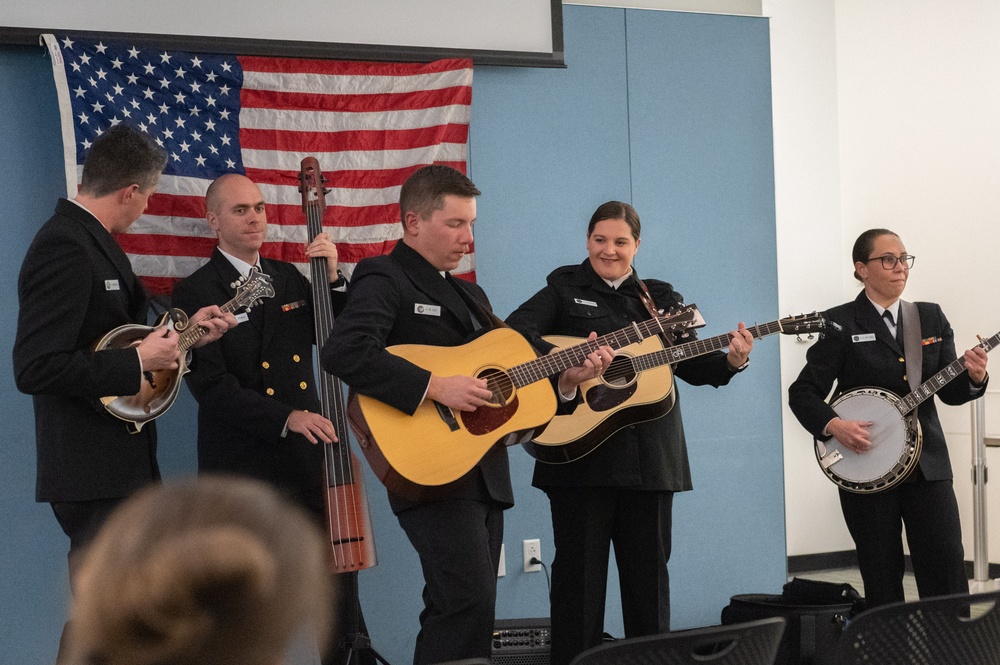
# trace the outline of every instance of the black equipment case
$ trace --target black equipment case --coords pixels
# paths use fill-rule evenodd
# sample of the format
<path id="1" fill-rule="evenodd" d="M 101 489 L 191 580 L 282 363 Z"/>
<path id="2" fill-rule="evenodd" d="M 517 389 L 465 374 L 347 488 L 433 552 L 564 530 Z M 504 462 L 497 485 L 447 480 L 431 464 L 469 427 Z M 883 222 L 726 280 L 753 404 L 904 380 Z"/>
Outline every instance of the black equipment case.
<path id="1" fill-rule="evenodd" d="M 744 594 L 732 596 L 730 604 L 722 610 L 722 624 L 740 623 L 768 617 L 780 616 L 786 619 L 787 625 L 774 665 L 833 665 L 838 641 L 849 618 L 863 609 L 863 599 L 851 585 L 794 578 L 783 586 L 783 594 Z"/>

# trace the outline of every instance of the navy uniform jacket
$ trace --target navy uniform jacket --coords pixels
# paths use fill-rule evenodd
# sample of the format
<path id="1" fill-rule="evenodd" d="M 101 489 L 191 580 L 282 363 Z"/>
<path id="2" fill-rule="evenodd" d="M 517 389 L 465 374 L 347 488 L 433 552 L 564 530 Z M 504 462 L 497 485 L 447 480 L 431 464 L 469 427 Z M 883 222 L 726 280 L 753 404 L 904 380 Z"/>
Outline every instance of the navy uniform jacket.
<path id="1" fill-rule="evenodd" d="M 454 281 L 482 311 L 477 314 L 484 326 L 480 332 L 475 331 L 462 298 L 422 256 L 400 241 L 389 255 L 364 259 L 356 266 L 344 311 L 336 320 L 331 335 L 320 352 L 323 368 L 340 378 L 358 392 L 381 401 L 406 413 L 414 413 L 422 401 L 431 373 L 385 350 L 387 346 L 402 344 L 459 346 L 492 328 L 486 316 L 491 309 L 484 291 L 476 285 L 459 279 Z M 459 484 L 449 498 L 467 498 L 491 501 L 506 507 L 514 505 L 506 448 L 494 446 Z M 390 506 L 397 513 L 415 504 L 389 492 Z M 418 312 L 416 305 L 440 306 L 439 316 Z"/>
<path id="2" fill-rule="evenodd" d="M 825 400 L 836 383 L 836 396 L 856 388 L 868 386 L 884 388 L 902 397 L 910 392 L 902 351 L 863 290 L 854 301 L 833 308 L 825 313 L 829 320 L 841 326 L 827 326 L 825 334 L 807 351 L 807 363 L 789 389 L 789 407 L 800 422 L 815 438 L 828 439 L 823 433 L 826 424 L 837 415 Z M 918 302 L 922 344 L 922 383 L 956 359 L 953 330 L 938 304 Z M 923 437 L 923 445 L 919 465 L 927 481 L 952 479 L 952 471 L 946 443 L 934 401 L 932 397 L 917 408 Z M 986 386 L 972 391 L 968 373 L 963 373 L 935 394 L 946 404 L 959 405 L 983 395 Z M 854 341 L 856 335 L 875 335 L 874 341 Z"/>
<path id="3" fill-rule="evenodd" d="M 130 435 L 124 422 L 111 416 L 97 406 L 97 398 L 110 395 L 135 395 L 140 389 L 141 374 L 139 356 L 134 349 L 109 350 L 94 354 L 90 349 L 103 335 L 124 324 L 147 324 L 148 300 L 122 249 L 97 219 L 74 203 L 61 198 L 51 219 L 38 231 L 23 261 L 18 283 L 19 309 L 17 334 L 13 350 L 13 368 L 18 389 L 33 396 L 36 427 L 37 472 L 36 499 L 43 502 L 82 501 L 124 497 L 158 477 L 155 424 L 149 422 L 140 433 Z"/>
<path id="4" fill-rule="evenodd" d="M 623 428 L 582 459 L 566 464 L 536 463 L 532 485 L 541 488 L 560 486 L 611 486 L 650 490 L 684 491 L 692 488 L 688 457 L 678 394 L 672 410 L 661 418 Z M 551 347 L 539 338 L 546 335 L 563 335 L 586 337 L 592 330 L 603 335 L 651 317 L 639 298 L 639 287 L 634 273 L 615 291 L 594 272 L 588 258 L 582 264 L 561 267 L 549 274 L 546 286 L 513 312 L 505 321 L 539 348 Z M 675 376 L 693 385 L 726 385 L 735 373 L 728 368 L 725 354 L 719 351 L 685 361 L 676 365 Z M 682 297 L 668 283 L 647 279 L 646 284 L 658 308 L 668 310 L 682 302 Z M 695 339 L 692 332 L 680 342 Z M 674 391 L 679 392 L 675 382 Z"/>
<path id="5" fill-rule="evenodd" d="M 198 465 L 201 472 L 223 472 L 249 476 L 270 482 L 315 511 L 323 510 L 323 446 L 310 444 L 302 435 L 292 432 L 281 438 L 288 416 L 294 409 L 321 412 L 313 364 L 314 325 L 310 282 L 291 264 L 261 257 L 261 270 L 272 277 L 275 297 L 265 299 L 251 311 L 248 318 L 217 341 L 195 350 L 191 371 L 186 382 L 198 402 Z M 234 297 L 236 290 L 229 285 L 239 278 L 239 272 L 216 248 L 209 262 L 175 287 L 172 304 L 189 314 L 208 304 L 222 305 Z"/>

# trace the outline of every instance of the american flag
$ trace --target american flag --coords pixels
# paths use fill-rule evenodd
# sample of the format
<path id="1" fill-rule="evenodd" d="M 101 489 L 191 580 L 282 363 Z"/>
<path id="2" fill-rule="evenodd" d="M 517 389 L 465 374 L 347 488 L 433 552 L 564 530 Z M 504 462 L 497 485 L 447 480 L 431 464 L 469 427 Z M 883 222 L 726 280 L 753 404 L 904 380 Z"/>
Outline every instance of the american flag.
<path id="1" fill-rule="evenodd" d="M 428 63 L 378 63 L 200 54 L 62 35 L 45 35 L 59 100 L 68 194 L 76 194 L 84 157 L 95 138 L 112 125 L 126 122 L 149 133 L 169 154 L 167 167 L 145 214 L 118 240 L 151 293 L 163 294 L 207 260 L 216 242 L 205 221 L 204 194 L 211 181 L 223 173 L 242 172 L 259 185 L 266 203 L 269 225 L 263 256 L 294 262 L 307 275 L 309 265 L 302 250 L 308 235 L 297 181 L 302 158 L 315 156 L 328 182 L 324 228 L 337 244 L 341 268 L 348 276 L 361 258 L 389 252 L 401 235 L 398 206 L 399 188 L 408 175 L 423 165 L 443 163 L 465 172 L 473 71 L 469 60 L 455 59 Z M 456 273 L 475 279 L 474 254 L 469 253 Z"/>

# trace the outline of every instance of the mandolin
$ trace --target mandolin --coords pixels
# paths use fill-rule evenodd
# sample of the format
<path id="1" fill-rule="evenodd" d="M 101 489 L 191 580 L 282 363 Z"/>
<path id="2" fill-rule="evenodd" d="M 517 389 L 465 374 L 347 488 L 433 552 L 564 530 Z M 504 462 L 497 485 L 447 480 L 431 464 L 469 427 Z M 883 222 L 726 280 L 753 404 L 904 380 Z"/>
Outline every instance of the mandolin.
<path id="1" fill-rule="evenodd" d="M 93 345 L 94 351 L 135 347 L 147 336 L 154 331 L 165 326 L 178 333 L 180 354 L 177 368 L 172 370 L 144 371 L 139 393 L 127 396 L 106 396 L 99 399 L 99 404 L 111 415 L 124 421 L 131 433 L 138 433 L 144 425 L 166 412 L 175 401 L 180 389 L 181 379 L 190 370 L 187 366 L 187 351 L 203 337 L 208 330 L 200 326 L 189 327 L 189 317 L 182 311 L 175 308 L 163 314 L 154 326 L 127 324 L 110 331 Z M 269 276 L 253 268 L 249 275 L 240 279 L 233 285 L 236 290 L 235 297 L 219 307 L 225 312 L 230 313 L 245 307 L 249 309 L 275 293 Z"/>

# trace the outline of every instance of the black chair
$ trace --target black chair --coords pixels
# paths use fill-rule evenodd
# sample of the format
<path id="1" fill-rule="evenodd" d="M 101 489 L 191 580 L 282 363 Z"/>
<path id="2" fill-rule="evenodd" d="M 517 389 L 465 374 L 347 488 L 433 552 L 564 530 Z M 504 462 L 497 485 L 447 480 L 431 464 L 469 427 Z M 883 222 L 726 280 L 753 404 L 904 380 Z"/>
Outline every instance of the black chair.
<path id="1" fill-rule="evenodd" d="M 575 657 L 570 665 L 773 665 L 785 625 L 784 617 L 773 617 L 750 622 L 701 628 L 658 635 L 620 640 L 592 648 Z"/>
<path id="2" fill-rule="evenodd" d="M 1000 592 L 990 592 L 985 594 L 944 596 L 877 607 L 857 615 L 848 625 L 838 645 L 837 665 L 998 665 L 1000 661 Z"/>

